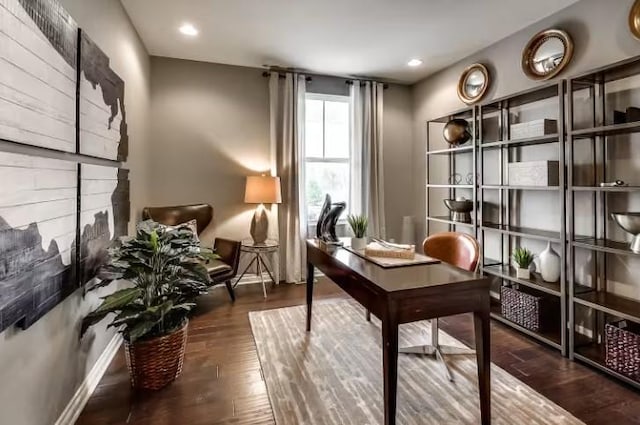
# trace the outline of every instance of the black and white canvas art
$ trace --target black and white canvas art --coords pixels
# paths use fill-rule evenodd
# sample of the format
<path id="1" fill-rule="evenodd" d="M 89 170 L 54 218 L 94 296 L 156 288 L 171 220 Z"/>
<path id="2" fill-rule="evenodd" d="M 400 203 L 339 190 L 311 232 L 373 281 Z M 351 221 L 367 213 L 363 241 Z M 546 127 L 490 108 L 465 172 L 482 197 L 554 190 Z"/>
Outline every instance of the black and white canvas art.
<path id="1" fill-rule="evenodd" d="M 95 277 L 98 270 L 107 260 L 107 247 L 117 238 L 126 235 L 128 231 L 129 213 L 129 190 L 128 171 L 120 168 L 82 164 L 80 190 L 81 196 L 80 229 L 81 233 L 80 242 L 80 274 L 81 284 L 85 284 Z"/>
<path id="2" fill-rule="evenodd" d="M 120 161 L 125 161 L 128 153 L 128 138 L 125 107 L 124 106 L 124 81 L 111 69 L 109 57 L 82 31 L 80 46 L 80 72 L 79 77 L 80 91 L 80 136 L 79 153 L 91 156 Z"/>
<path id="3" fill-rule="evenodd" d="M 57 2 L 46 0 L 0 0 L 0 139 L 30 145 L 70 152 L 76 152 L 76 104 L 78 33 L 77 25 Z"/>
<path id="4" fill-rule="evenodd" d="M 0 241 L 0 331 L 14 324 L 26 328 L 77 288 L 74 278 L 77 200 L 77 164 L 73 162 L 0 152 Z"/>
<path id="5" fill-rule="evenodd" d="M 80 286 L 93 279 L 106 258 L 107 248 L 116 238 L 127 234 L 129 218 L 129 190 L 128 171 L 121 168 L 120 162 L 127 159 L 128 139 L 124 98 L 125 82 L 111 69 L 109 58 L 77 25 L 56 0 L 0 0 L 0 141 L 0 229 L 0 332 L 12 325 L 27 328 Z M 29 145 L 30 155 L 3 152 L 7 142 Z M 54 151 L 62 151 L 77 154 L 66 160 L 59 160 Z M 111 160 L 113 165 L 95 165 L 95 158 Z"/>

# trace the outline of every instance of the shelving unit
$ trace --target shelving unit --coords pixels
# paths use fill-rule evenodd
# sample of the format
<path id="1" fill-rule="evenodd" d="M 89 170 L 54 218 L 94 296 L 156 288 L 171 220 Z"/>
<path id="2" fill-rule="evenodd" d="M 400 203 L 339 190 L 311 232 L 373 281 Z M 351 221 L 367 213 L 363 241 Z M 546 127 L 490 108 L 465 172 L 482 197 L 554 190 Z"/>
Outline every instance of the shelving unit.
<path id="1" fill-rule="evenodd" d="M 446 115 L 427 122 L 426 135 L 426 159 L 427 165 L 426 198 L 426 226 L 427 234 L 431 233 L 433 224 L 444 224 L 448 230 L 463 230 L 471 233 L 477 238 L 477 226 L 478 220 L 476 212 L 477 208 L 472 213 L 472 223 L 466 223 L 452 220 L 451 215 L 444 215 L 440 212 L 434 212 L 436 209 L 432 199 L 435 190 L 439 190 L 443 194 L 442 201 L 446 198 L 455 199 L 461 189 L 467 193 L 471 193 L 471 201 L 477 206 L 477 195 L 476 178 L 473 177 L 471 183 L 464 184 L 466 175 L 476 176 L 476 137 L 477 133 L 476 126 L 476 107 L 469 107 Z M 461 118 L 467 120 L 470 124 L 471 139 L 462 146 L 448 148 L 443 138 L 439 144 L 432 135 L 436 128 L 442 127 L 453 118 Z M 446 179 L 450 179 L 453 174 L 459 172 L 461 178 L 464 182 L 454 183 L 450 181 L 444 182 L 441 177 L 436 181 L 431 181 L 430 170 L 431 161 L 436 158 L 442 160 L 443 155 L 447 159 Z M 471 167 L 467 170 L 458 170 L 459 163 L 458 158 L 463 155 L 470 156 L 467 162 Z"/>
<path id="2" fill-rule="evenodd" d="M 640 211 L 640 175 L 633 167 L 612 165 L 612 161 L 640 157 L 640 77 L 640 56 L 561 81 L 545 85 L 453 113 L 428 122 L 427 131 L 436 123 L 442 125 L 452 118 L 466 118 L 473 126 L 473 142 L 462 147 L 432 146 L 427 138 L 427 173 L 432 159 L 446 157 L 448 173 L 455 172 L 458 155 L 471 155 L 473 181 L 456 183 L 427 180 L 427 230 L 430 234 L 429 222 L 447 225 L 449 230 L 465 228 L 475 234 L 483 247 L 482 272 L 493 280 L 491 315 L 495 319 L 559 351 L 564 355 L 592 366 L 640 390 L 640 383 L 608 367 L 606 360 L 605 324 L 621 320 L 640 324 L 640 287 L 624 263 L 639 264 L 640 254 L 629 250 L 629 236 L 608 217 L 616 207 L 621 211 Z M 558 327 L 536 332 L 512 322 L 502 315 L 499 295 L 494 290 L 505 285 L 515 286 L 540 296 L 552 297 L 559 310 Z M 510 254 L 516 245 L 555 243 L 563 265 L 559 282 L 546 282 L 535 272 L 529 279 L 520 279 L 511 265 Z M 538 158 L 554 152 L 560 165 L 558 186 L 536 187 L 508 185 L 507 163 L 530 159 L 528 151 Z M 516 110 L 526 109 L 540 101 L 543 118 L 557 119 L 557 133 L 517 139 L 511 137 L 510 128 Z M 432 190 L 444 191 L 452 199 L 460 189 L 472 194 L 475 208 L 473 223 L 457 223 L 444 214 L 431 214 Z M 526 197 L 553 199 L 548 209 L 542 207 L 534 226 L 546 218 L 545 229 L 537 228 L 520 219 Z M 627 179 L 629 186 L 601 187 L 600 182 Z M 627 292 L 638 296 L 621 296 L 619 284 L 624 284 Z M 487 169 L 499 175 L 491 181 L 485 178 Z M 489 123 L 497 129 L 493 134 L 487 130 Z M 628 146 L 621 154 L 620 146 Z M 630 106 L 639 108 L 627 111 Z"/>
<path id="3" fill-rule="evenodd" d="M 485 257 L 482 261 L 482 272 L 494 279 L 492 316 L 497 320 L 566 354 L 568 350 L 565 328 L 566 318 L 566 277 L 563 269 L 558 282 L 545 282 L 538 273 L 532 273 L 531 279 L 519 279 L 510 263 L 511 252 L 517 246 L 538 241 L 555 243 L 563 264 L 566 260 L 564 197 L 565 182 L 564 173 L 559 172 L 559 186 L 521 186 L 508 184 L 506 168 L 509 163 L 525 160 L 523 148 L 550 145 L 560 164 L 565 163 L 564 138 L 564 82 L 546 85 L 486 103 L 478 107 L 478 118 L 479 136 L 477 141 L 478 161 L 478 195 L 480 204 L 479 225 L 479 236 L 482 246 L 487 247 L 488 238 L 499 238 L 497 252 L 484 252 Z M 534 294 L 545 297 L 558 297 L 558 323 L 552 328 L 536 332 L 515 323 L 502 316 L 498 288 L 505 285 L 531 288 Z M 548 217 L 558 230 L 552 231 L 520 225 L 521 213 L 520 202 L 531 192 L 557 194 L 557 201 L 560 209 L 558 217 Z M 555 119 L 558 127 L 556 133 L 518 139 L 511 139 L 510 131 L 516 112 L 538 107 L 543 110 L 544 118 Z M 487 182 L 487 167 L 492 171 L 497 170 L 497 177 L 493 176 L 494 181 Z M 488 123 L 494 123 L 495 130 L 492 138 Z M 492 215 L 487 212 L 491 206 L 496 210 Z M 489 197 L 487 192 L 492 192 L 493 196 Z"/>
<path id="4" fill-rule="evenodd" d="M 620 267 L 611 267 L 611 261 L 638 262 L 640 256 L 629 249 L 629 245 L 609 217 L 613 205 L 622 203 L 628 205 L 634 200 L 640 200 L 637 194 L 640 190 L 640 178 L 631 177 L 633 186 L 617 187 L 600 187 L 600 182 L 614 179 L 613 174 L 621 171 L 610 163 L 621 143 L 629 145 L 639 142 L 630 135 L 640 132 L 640 121 L 616 122 L 614 110 L 620 107 L 620 102 L 626 102 L 626 106 L 640 106 L 640 102 L 632 103 L 633 91 L 640 96 L 640 87 L 637 81 L 633 87 L 625 87 L 621 96 L 618 89 L 635 76 L 640 77 L 640 58 L 633 58 L 574 77 L 568 81 L 568 115 L 567 160 L 568 206 L 571 212 L 568 216 L 569 243 L 568 248 L 568 271 L 569 357 L 582 361 L 639 389 L 640 382 L 635 381 L 607 367 L 604 331 L 605 324 L 619 319 L 640 323 L 640 299 L 633 299 L 614 293 L 610 283 L 618 268 L 616 278 L 620 277 Z M 576 207 L 587 208 L 586 203 L 593 211 L 593 223 L 575 222 Z M 593 257 L 590 265 L 577 260 L 578 255 Z M 591 282 L 582 282 L 587 272 Z M 579 267 L 583 270 L 580 274 L 575 271 Z"/>

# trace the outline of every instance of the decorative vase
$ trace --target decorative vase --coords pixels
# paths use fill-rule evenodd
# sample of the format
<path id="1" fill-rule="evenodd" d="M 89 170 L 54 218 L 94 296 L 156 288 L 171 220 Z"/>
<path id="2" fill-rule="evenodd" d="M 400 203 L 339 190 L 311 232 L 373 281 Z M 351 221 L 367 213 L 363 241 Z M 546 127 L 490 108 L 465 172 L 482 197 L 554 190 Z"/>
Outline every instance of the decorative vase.
<path id="1" fill-rule="evenodd" d="M 530 269 L 528 268 L 521 268 L 517 267 L 516 270 L 516 277 L 519 279 L 530 279 Z"/>
<path id="2" fill-rule="evenodd" d="M 549 241 L 545 250 L 539 254 L 539 258 L 540 272 L 543 280 L 547 282 L 556 282 L 559 280 L 561 272 L 561 262 L 560 257 L 553 249 Z"/>
<path id="3" fill-rule="evenodd" d="M 182 371 L 186 345 L 188 320 L 185 320 L 184 325 L 170 334 L 143 341 L 138 341 L 132 344 L 125 339 L 124 343 L 126 362 L 129 370 L 131 386 L 140 389 L 158 390 L 166 386 L 179 377 Z"/>
<path id="4" fill-rule="evenodd" d="M 366 239 L 365 237 L 360 238 L 352 237 L 351 240 L 351 248 L 355 250 L 363 250 L 365 249 L 367 244 Z"/>

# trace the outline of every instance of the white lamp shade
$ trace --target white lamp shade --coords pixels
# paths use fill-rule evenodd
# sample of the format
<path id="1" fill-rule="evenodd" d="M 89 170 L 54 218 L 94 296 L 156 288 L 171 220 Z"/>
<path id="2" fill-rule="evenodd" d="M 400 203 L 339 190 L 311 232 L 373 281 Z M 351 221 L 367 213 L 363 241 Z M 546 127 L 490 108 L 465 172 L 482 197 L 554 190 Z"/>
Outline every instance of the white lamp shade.
<path id="1" fill-rule="evenodd" d="M 262 204 L 278 204 L 282 202 L 281 193 L 280 178 L 276 176 L 248 176 L 246 181 L 245 196 L 245 203 Z"/>

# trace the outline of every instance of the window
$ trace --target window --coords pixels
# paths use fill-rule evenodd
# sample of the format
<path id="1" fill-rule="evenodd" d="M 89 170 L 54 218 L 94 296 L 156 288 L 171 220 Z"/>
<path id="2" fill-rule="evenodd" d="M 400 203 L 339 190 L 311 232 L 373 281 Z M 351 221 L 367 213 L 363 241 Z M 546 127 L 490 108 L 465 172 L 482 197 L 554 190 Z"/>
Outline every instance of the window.
<path id="1" fill-rule="evenodd" d="M 345 218 L 349 208 L 351 179 L 350 172 L 350 119 L 349 96 L 307 94 L 305 108 L 305 191 L 307 211 L 307 221 L 309 225 L 314 225 L 317 221 L 324 199 L 325 194 L 330 194 L 333 202 L 347 201 L 347 210 L 341 218 Z"/>

